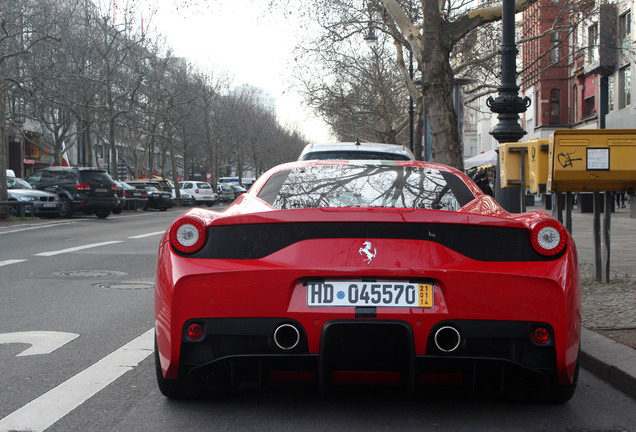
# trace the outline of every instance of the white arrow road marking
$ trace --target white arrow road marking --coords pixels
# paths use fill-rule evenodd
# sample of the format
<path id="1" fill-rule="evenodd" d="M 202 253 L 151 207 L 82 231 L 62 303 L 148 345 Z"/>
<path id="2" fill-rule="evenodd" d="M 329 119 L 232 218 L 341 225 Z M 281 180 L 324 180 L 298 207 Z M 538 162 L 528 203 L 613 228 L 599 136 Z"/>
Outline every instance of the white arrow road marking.
<path id="1" fill-rule="evenodd" d="M 121 376 L 135 367 L 153 352 L 154 328 L 136 338 L 83 371 L 63 383 L 0 420 L 0 432 L 19 431 L 42 432 Z"/>
<path id="2" fill-rule="evenodd" d="M 13 259 L 11 260 L 0 261 L 0 267 L 3 266 L 18 263 L 28 261 L 24 259 Z"/>
<path id="3" fill-rule="evenodd" d="M 17 332 L 0 334 L 0 344 L 18 343 L 29 344 L 32 346 L 16 355 L 18 356 L 24 356 L 44 354 L 50 353 L 78 337 L 78 334 L 62 332 L 46 331 L 30 331 L 26 332 Z"/>
<path id="4" fill-rule="evenodd" d="M 98 247 L 113 244 L 120 243 L 123 241 L 106 241 L 108 242 L 103 242 L 74 247 L 60 250 L 40 253 L 33 255 L 36 256 L 52 256 L 67 253 L 73 252 L 86 249 Z"/>
<path id="5" fill-rule="evenodd" d="M 164 234 L 165 230 L 164 231 L 160 231 L 144 234 L 128 237 L 130 239 L 138 239 L 147 237 L 151 236 L 160 235 Z"/>

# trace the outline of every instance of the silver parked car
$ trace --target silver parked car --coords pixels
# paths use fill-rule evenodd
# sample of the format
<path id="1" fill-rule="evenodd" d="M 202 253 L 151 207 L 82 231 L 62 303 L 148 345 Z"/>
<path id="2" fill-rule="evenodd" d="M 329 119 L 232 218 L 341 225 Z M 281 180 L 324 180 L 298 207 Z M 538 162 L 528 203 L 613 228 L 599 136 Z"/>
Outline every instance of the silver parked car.
<path id="1" fill-rule="evenodd" d="M 305 147 L 297 160 L 310 160 L 314 159 L 323 160 L 414 160 L 415 158 L 412 152 L 405 145 L 378 143 L 369 143 L 357 141 L 355 142 L 341 142 L 319 143 L 310 144 Z"/>
<path id="2" fill-rule="evenodd" d="M 21 178 L 13 177 L 7 177 L 8 201 L 32 202 L 32 206 L 24 206 L 25 214 L 35 216 L 58 217 L 60 213 L 61 202 L 56 194 L 51 193 L 35 189 L 27 182 Z M 21 210 L 19 206 L 11 206 L 10 209 L 12 215 L 20 215 Z"/>

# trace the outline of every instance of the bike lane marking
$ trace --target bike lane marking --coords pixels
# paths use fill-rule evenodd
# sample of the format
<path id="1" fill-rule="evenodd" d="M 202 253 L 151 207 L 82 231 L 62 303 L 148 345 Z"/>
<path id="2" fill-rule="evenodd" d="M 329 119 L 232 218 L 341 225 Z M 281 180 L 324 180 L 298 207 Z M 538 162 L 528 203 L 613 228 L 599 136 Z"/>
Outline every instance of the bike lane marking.
<path id="1" fill-rule="evenodd" d="M 69 253 L 81 250 L 114 244 L 121 243 L 124 241 L 107 241 L 105 242 L 96 243 L 64 249 L 53 251 L 34 254 L 34 256 L 52 256 L 67 253 Z"/>
<path id="2" fill-rule="evenodd" d="M 137 366 L 154 351 L 154 327 L 147 331 L 91 366 L 0 420 L 0 432 L 20 431 L 41 432 L 45 430 L 120 377 Z"/>

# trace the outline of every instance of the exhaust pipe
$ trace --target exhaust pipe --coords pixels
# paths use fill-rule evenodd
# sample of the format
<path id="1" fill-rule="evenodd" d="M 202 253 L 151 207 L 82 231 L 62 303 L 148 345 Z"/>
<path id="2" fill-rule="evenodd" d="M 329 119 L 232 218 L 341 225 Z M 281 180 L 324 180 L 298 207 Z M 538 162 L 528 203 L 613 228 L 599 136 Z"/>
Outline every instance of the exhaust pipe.
<path id="1" fill-rule="evenodd" d="M 443 326 L 436 331 L 434 337 L 435 346 L 441 351 L 448 353 L 453 352 L 459 348 L 461 341 L 461 336 L 459 332 L 456 328 L 449 326 Z"/>
<path id="2" fill-rule="evenodd" d="M 300 333 L 298 329 L 293 325 L 289 324 L 282 324 L 275 329 L 273 336 L 274 341 L 276 345 L 279 349 L 287 351 L 293 349 L 299 344 L 300 340 Z"/>

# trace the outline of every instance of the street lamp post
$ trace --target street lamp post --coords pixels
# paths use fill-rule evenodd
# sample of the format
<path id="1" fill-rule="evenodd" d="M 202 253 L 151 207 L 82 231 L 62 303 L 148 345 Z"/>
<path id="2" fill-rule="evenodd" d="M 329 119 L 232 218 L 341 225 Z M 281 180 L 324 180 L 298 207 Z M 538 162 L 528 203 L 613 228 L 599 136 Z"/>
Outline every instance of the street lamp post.
<path id="1" fill-rule="evenodd" d="M 527 96 L 522 99 L 518 94 L 519 88 L 516 83 L 516 56 L 518 52 L 515 41 L 515 0 L 502 0 L 502 33 L 501 56 L 501 84 L 498 88 L 499 93 L 496 98 L 489 97 L 486 104 L 493 112 L 498 114 L 499 122 L 490 133 L 500 144 L 508 142 L 517 142 L 527 133 L 519 124 L 519 114 L 525 112 L 530 104 L 530 100 Z M 499 166 L 495 184 L 495 196 L 500 205 L 510 212 L 520 212 L 521 204 L 519 199 L 520 193 L 519 189 L 515 187 L 501 188 Z"/>

